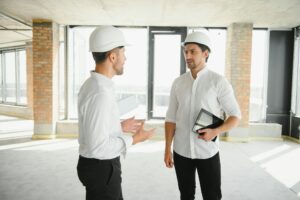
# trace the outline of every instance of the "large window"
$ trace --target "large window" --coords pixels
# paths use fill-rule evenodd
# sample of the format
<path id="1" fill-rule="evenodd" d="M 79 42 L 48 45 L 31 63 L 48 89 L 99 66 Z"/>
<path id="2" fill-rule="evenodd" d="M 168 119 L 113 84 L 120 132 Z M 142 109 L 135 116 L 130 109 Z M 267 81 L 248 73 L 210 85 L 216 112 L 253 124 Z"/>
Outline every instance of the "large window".
<path id="1" fill-rule="evenodd" d="M 159 119 L 164 118 L 169 104 L 169 97 L 172 84 L 175 79 L 180 76 L 180 74 L 186 71 L 185 66 L 184 58 L 182 52 L 182 43 L 185 38 L 186 32 L 187 31 L 186 27 L 149 27 L 149 60 L 148 87 L 148 119 L 154 118 Z"/>
<path id="2" fill-rule="evenodd" d="M 60 26 L 59 45 L 59 77 L 58 81 L 59 89 L 59 119 L 62 120 L 67 118 L 65 110 L 67 106 L 66 105 L 66 99 L 67 95 L 66 94 L 66 84 L 67 80 L 66 76 L 65 53 L 65 41 L 66 27 L 64 26 Z"/>
<path id="3" fill-rule="evenodd" d="M 127 47 L 125 52 L 127 60 L 126 60 L 124 68 L 124 74 L 121 76 L 114 76 L 118 98 L 120 111 L 124 118 L 130 115 L 134 115 L 138 118 L 146 118 L 147 106 L 147 81 L 148 57 L 148 32 L 146 28 L 120 28 L 124 34 L 126 39 L 130 45 Z"/>
<path id="4" fill-rule="evenodd" d="M 120 28 L 124 34 L 127 42 L 131 45 L 127 47 L 125 52 L 127 59 L 124 66 L 124 75 L 114 77 L 116 88 L 117 98 L 119 102 L 121 115 L 125 115 L 134 110 L 137 117 L 144 118 L 146 114 L 146 103 L 147 95 L 146 97 L 147 79 L 147 28 Z M 89 77 L 91 70 L 94 70 L 95 64 L 91 54 L 89 51 L 89 37 L 91 33 L 95 28 L 93 27 L 78 27 L 70 29 L 68 41 L 69 41 L 69 56 L 68 63 L 69 61 L 68 76 L 69 80 L 68 83 L 69 87 L 68 98 L 68 118 L 77 118 L 77 98 L 79 90 L 84 81 Z"/>
<path id="5" fill-rule="evenodd" d="M 24 49 L 15 49 L 13 50 L 6 50 L 0 51 L 1 62 L 0 63 L 0 77 L 1 82 L 0 91 L 0 99 L 1 103 L 11 104 L 16 105 L 27 105 L 27 90 L 26 83 L 27 85 L 26 60 L 26 54 Z"/>
<path id="6" fill-rule="evenodd" d="M 92 57 L 89 51 L 88 46 L 89 36 L 94 29 L 89 27 L 77 27 L 75 28 L 69 29 L 69 45 L 68 50 L 69 56 L 68 63 L 69 61 L 68 72 L 68 114 L 68 118 L 72 119 L 77 118 L 77 99 L 80 87 L 83 83 L 89 76 L 89 72 L 94 69 L 94 65 Z"/>
<path id="7" fill-rule="evenodd" d="M 155 117 L 164 117 L 168 103 L 168 90 L 175 78 L 185 71 L 184 63 L 179 63 L 182 54 L 180 44 L 184 38 L 180 35 L 172 34 L 174 32 L 154 32 L 154 38 L 150 38 L 149 30 L 154 27 L 126 28 L 121 27 L 126 39 L 130 45 L 126 49 L 125 53 L 127 58 L 124 68 L 124 74 L 121 76 L 115 76 L 114 80 L 116 87 L 116 97 L 119 102 L 120 110 L 122 117 L 126 117 L 130 115 L 134 115 L 138 118 Z M 84 81 L 89 77 L 91 70 L 94 70 L 95 65 L 89 50 L 89 36 L 96 27 L 76 27 L 68 29 L 68 60 L 67 103 L 67 118 L 72 119 L 77 119 L 77 98 L 79 90 Z M 225 62 L 225 53 L 226 29 L 207 29 L 208 32 L 212 38 L 213 46 L 213 50 L 208 62 L 211 69 L 221 74 L 224 74 Z M 167 65 L 164 57 L 165 51 L 170 53 L 170 49 L 177 53 L 172 54 L 171 59 Z M 153 52 L 153 58 L 148 57 L 149 51 Z M 166 79 L 166 67 L 169 67 L 168 72 L 168 79 Z M 154 44 L 151 48 L 147 46 L 151 43 L 152 39 Z M 203 31 L 195 28 L 188 31 Z M 169 49 L 163 48 L 166 43 Z M 153 66 L 147 63 L 153 61 Z M 149 81 L 150 77 L 154 78 Z"/>
<path id="8" fill-rule="evenodd" d="M 252 35 L 252 50 L 251 73 L 250 96 L 250 119 L 248 119 L 252 122 L 261 122 L 265 121 L 266 117 L 266 98 L 267 90 L 266 92 L 267 80 L 267 52 L 268 30 L 253 30 Z"/>
<path id="9" fill-rule="evenodd" d="M 154 42 L 155 40 L 154 47 L 154 64 L 153 69 L 154 67 L 153 94 L 153 117 L 165 117 L 165 116 L 169 102 L 169 96 L 171 88 L 172 83 L 180 74 L 180 63 L 181 45 L 180 47 L 181 41 L 181 35 L 155 35 Z"/>
<path id="10" fill-rule="evenodd" d="M 16 61 L 15 54 L 16 56 L 15 52 L 6 52 L 5 54 L 4 52 L 5 71 L 4 76 L 5 74 L 5 101 L 8 103 L 12 103 L 16 102 L 16 64 L 15 59 Z"/>

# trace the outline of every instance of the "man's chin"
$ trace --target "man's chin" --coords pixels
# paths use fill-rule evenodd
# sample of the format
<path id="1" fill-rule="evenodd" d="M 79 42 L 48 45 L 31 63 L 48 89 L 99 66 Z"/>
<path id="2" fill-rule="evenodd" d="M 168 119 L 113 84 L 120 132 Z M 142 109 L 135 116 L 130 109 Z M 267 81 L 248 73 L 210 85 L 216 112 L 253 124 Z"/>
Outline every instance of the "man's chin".
<path id="1" fill-rule="evenodd" d="M 194 67 L 194 65 L 191 65 L 187 64 L 187 66 L 189 69 L 193 69 Z"/>
<path id="2" fill-rule="evenodd" d="M 117 73 L 117 75 L 121 75 L 125 72 L 121 71 Z"/>

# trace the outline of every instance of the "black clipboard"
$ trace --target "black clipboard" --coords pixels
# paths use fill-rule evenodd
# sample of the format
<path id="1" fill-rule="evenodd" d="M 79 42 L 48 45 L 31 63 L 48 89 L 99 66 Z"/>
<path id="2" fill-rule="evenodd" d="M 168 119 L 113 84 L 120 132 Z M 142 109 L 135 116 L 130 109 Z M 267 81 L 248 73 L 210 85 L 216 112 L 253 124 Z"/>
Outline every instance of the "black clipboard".
<path id="1" fill-rule="evenodd" d="M 197 134 L 202 135 L 197 131 L 200 130 L 208 128 L 216 128 L 223 124 L 224 122 L 224 120 L 214 115 L 208 111 L 202 108 L 199 113 L 194 124 L 192 131 Z M 214 141 L 215 141 L 217 137 L 216 135 L 216 137 L 211 140 Z"/>

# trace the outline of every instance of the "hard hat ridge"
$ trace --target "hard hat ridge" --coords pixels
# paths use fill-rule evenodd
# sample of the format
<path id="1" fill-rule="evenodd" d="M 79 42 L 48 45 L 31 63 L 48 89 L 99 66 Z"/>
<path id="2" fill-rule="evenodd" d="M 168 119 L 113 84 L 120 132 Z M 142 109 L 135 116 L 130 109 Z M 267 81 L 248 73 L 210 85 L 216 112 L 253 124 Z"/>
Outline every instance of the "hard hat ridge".
<path id="1" fill-rule="evenodd" d="M 187 43 L 196 43 L 204 45 L 208 47 L 210 51 L 212 50 L 212 46 L 211 41 L 209 37 L 206 33 L 202 32 L 195 32 L 188 34 L 185 40 L 182 44 L 183 46 Z"/>
<path id="2" fill-rule="evenodd" d="M 127 41 L 126 43 L 125 38 L 121 30 L 112 26 L 100 26 L 94 30 L 90 36 L 89 41 L 89 48 L 91 52 L 106 52 L 120 46 L 128 46 Z"/>

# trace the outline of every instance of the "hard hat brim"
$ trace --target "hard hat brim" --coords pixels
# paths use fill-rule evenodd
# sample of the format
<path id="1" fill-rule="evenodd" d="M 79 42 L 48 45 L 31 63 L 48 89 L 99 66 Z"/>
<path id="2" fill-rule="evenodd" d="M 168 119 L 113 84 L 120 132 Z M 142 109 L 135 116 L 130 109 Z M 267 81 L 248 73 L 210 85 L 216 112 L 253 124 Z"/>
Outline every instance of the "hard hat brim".
<path id="1" fill-rule="evenodd" d="M 181 44 L 182 48 L 184 48 L 186 44 L 187 43 L 191 43 L 198 44 L 206 46 L 209 50 L 211 52 L 210 46 L 209 48 L 207 45 L 196 42 L 182 42 Z"/>
<path id="2" fill-rule="evenodd" d="M 88 51 L 93 52 L 101 52 L 99 53 L 103 52 L 107 52 L 112 50 L 118 47 L 122 46 L 126 47 L 124 46 L 132 46 L 132 45 L 126 42 L 124 43 L 118 43 L 113 45 L 109 45 L 105 47 L 95 49 L 91 49 Z"/>

